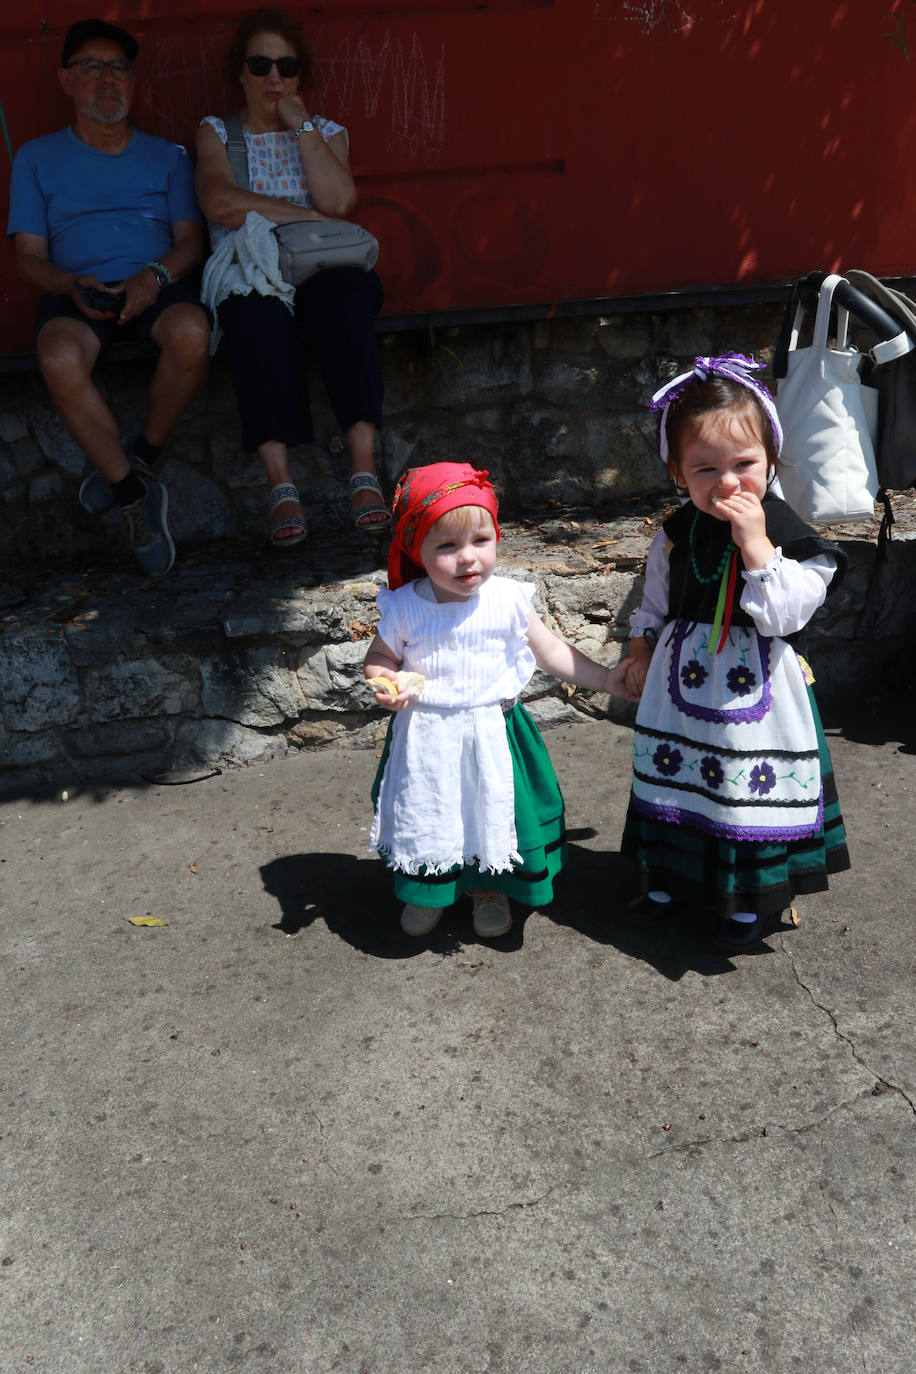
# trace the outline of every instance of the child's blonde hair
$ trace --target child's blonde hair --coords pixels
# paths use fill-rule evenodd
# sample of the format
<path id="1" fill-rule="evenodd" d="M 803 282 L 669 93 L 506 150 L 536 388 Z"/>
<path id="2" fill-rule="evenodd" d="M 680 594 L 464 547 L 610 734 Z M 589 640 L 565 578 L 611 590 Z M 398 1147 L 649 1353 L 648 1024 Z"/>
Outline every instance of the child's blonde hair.
<path id="1" fill-rule="evenodd" d="M 477 505 L 464 505 L 452 509 L 446 512 L 434 522 L 433 529 L 443 522 L 449 522 L 456 532 L 462 534 L 484 528 L 495 530 L 495 525 L 491 513 L 484 507 Z"/>

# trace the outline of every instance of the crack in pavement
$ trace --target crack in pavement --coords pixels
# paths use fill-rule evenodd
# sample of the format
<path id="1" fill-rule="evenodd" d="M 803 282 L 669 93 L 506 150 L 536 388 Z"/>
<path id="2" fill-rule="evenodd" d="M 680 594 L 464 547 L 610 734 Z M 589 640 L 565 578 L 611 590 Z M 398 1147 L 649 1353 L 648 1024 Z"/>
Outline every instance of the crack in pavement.
<path id="1" fill-rule="evenodd" d="M 861 1057 L 853 1040 L 840 1029 L 837 1017 L 831 1009 L 818 1000 L 813 991 L 803 980 L 800 975 L 791 951 L 786 947 L 784 937 L 779 940 L 779 946 L 789 963 L 798 986 L 804 991 L 816 1009 L 826 1014 L 838 1039 L 846 1045 L 855 1063 L 872 1075 L 878 1085 L 899 1095 L 905 1101 L 916 1117 L 916 1104 L 902 1087 L 885 1078 Z M 878 1095 L 872 1087 L 869 1094 Z"/>
<path id="2" fill-rule="evenodd" d="M 643 1157 L 643 1162 L 707 1145 L 730 1145 L 746 1143 L 754 1139 L 769 1138 L 776 1133 L 791 1135 L 802 1135 L 818 1129 L 839 1112 L 850 1107 L 863 1098 L 877 1095 L 874 1088 L 866 1088 L 851 1097 L 832 1106 L 821 1118 L 795 1127 L 779 1121 L 752 1126 L 742 1133 L 729 1136 L 710 1135 L 672 1143 L 668 1146 Z"/>
<path id="3" fill-rule="evenodd" d="M 438 1221 L 447 1220 L 464 1221 L 490 1217 L 500 1217 L 517 1210 L 529 1210 L 540 1205 L 551 1197 L 557 1189 L 553 1187 L 544 1194 L 528 1202 L 513 1202 L 500 1209 L 484 1209 L 480 1211 L 463 1214 L 419 1214 L 412 1216 L 401 1216 L 394 1219 L 407 1222 L 418 1221 Z"/>

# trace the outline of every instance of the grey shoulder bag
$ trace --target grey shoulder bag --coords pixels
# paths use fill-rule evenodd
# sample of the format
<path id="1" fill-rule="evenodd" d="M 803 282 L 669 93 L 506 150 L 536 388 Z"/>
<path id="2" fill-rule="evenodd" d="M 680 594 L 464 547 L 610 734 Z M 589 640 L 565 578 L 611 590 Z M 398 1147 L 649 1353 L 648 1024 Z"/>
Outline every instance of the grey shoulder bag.
<path id="1" fill-rule="evenodd" d="M 379 246 L 374 236 L 357 224 L 340 220 L 306 220 L 275 226 L 273 232 L 278 242 L 279 267 L 284 280 L 297 287 L 320 270 L 353 266 L 369 271 L 378 260 Z M 248 162 L 241 117 L 236 113 L 226 118 L 227 153 L 231 169 L 241 190 L 250 190 Z"/>

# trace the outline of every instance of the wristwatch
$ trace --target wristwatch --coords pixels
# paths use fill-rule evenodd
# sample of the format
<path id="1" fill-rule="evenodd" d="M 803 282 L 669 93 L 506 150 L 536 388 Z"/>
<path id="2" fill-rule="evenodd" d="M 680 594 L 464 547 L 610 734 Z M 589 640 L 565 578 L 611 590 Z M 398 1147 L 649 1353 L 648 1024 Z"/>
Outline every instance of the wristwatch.
<path id="1" fill-rule="evenodd" d="M 152 271 L 160 288 L 170 285 L 172 281 L 170 273 L 164 265 L 157 261 L 152 261 L 146 265 L 148 269 Z"/>
<path id="2" fill-rule="evenodd" d="M 316 125 L 309 119 L 305 119 L 294 132 L 294 137 L 298 138 L 302 134 L 316 131 Z"/>

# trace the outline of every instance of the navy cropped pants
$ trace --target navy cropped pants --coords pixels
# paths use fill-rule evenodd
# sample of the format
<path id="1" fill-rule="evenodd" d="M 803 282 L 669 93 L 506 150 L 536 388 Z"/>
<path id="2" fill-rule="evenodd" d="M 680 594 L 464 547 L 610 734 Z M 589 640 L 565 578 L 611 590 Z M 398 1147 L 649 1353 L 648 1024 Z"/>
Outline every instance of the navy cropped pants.
<path id="1" fill-rule="evenodd" d="M 228 297 L 219 305 L 219 320 L 226 338 L 241 420 L 243 449 L 252 450 L 271 440 L 291 446 L 312 440 L 313 428 L 303 366 L 303 341 L 307 344 L 318 361 L 334 414 L 344 432 L 360 420 L 381 425 L 383 389 L 373 321 L 383 301 L 382 286 L 375 272 L 349 267 L 318 272 L 296 290 L 294 316 L 279 299 L 255 293 Z"/>

